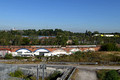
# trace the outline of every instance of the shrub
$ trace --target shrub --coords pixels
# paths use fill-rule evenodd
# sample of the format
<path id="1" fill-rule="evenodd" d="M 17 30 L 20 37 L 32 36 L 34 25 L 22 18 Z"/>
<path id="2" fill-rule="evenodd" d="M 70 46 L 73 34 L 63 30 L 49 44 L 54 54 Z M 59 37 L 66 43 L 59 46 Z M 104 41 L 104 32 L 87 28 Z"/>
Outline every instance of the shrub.
<path id="1" fill-rule="evenodd" d="M 14 58 L 20 60 L 24 58 L 20 56 L 15 56 Z"/>
<path id="2" fill-rule="evenodd" d="M 115 45 L 117 44 L 112 43 L 108 43 L 101 46 L 101 51 L 120 51 L 120 49 Z"/>
<path id="3" fill-rule="evenodd" d="M 9 54 L 7 53 L 4 58 L 7 59 L 13 59 L 13 58 L 12 54 Z"/>
<path id="4" fill-rule="evenodd" d="M 111 70 L 107 72 L 105 78 L 105 80 L 120 80 L 120 78 L 118 72 L 115 70 Z"/>
<path id="5" fill-rule="evenodd" d="M 24 75 L 22 71 L 18 70 L 14 71 L 16 72 L 11 72 L 9 75 L 12 77 L 23 77 Z"/>
<path id="6" fill-rule="evenodd" d="M 56 80 L 59 76 L 60 78 L 61 74 L 60 71 L 54 71 L 54 73 L 50 75 L 47 79 L 48 80 Z"/>
<path id="7" fill-rule="evenodd" d="M 113 55 L 111 59 L 112 62 L 120 62 L 120 56 L 114 55 Z"/>
<path id="8" fill-rule="evenodd" d="M 30 59 L 32 57 L 27 57 L 15 56 L 14 58 L 19 60 L 24 59 Z"/>
<path id="9" fill-rule="evenodd" d="M 97 72 L 97 76 L 99 80 L 120 80 L 120 76 L 118 72 L 115 70 L 98 70 Z"/>
<path id="10" fill-rule="evenodd" d="M 40 55 L 35 55 L 36 58 L 41 59 L 43 57 L 45 57 Z"/>
<path id="11" fill-rule="evenodd" d="M 17 70 L 14 72 L 10 72 L 9 76 L 13 77 L 22 78 L 24 78 L 21 80 L 36 80 L 36 77 L 32 75 L 25 75 L 21 70 Z M 41 80 L 41 79 L 40 78 L 40 80 Z"/>
<path id="12" fill-rule="evenodd" d="M 105 75 L 108 70 L 98 70 L 97 72 L 97 76 L 99 80 L 103 80 L 105 76 Z"/>

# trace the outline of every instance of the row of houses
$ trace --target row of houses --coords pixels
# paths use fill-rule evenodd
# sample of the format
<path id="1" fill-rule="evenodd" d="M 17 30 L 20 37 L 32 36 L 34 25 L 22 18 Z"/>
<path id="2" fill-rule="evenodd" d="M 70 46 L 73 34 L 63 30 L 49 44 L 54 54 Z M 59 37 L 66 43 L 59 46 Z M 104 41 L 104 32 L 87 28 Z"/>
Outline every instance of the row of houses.
<path id="1" fill-rule="evenodd" d="M 91 45 L 92 46 L 88 45 L 89 46 L 86 45 L 82 46 L 78 45 L 80 46 L 76 45 L 78 46 L 74 46 L 70 45 L 72 46 L 61 47 L 57 47 L 53 46 L 55 47 L 50 46 L 52 47 L 48 46 L 44 47 L 46 46 L 43 47 L 39 46 L 26 46 L 22 47 L 18 46 L 14 47 L 16 46 L 9 47 L 7 46 L 1 47 L 0 45 L 0 56 L 3 57 L 8 53 L 8 54 L 12 54 L 14 56 L 33 56 L 37 55 L 44 56 L 49 56 L 60 55 L 64 55 L 62 54 L 67 55 L 74 54 L 75 52 L 80 51 L 86 52 L 89 51 L 97 51 L 101 48 L 99 46 Z"/>
<path id="2" fill-rule="evenodd" d="M 107 37 L 120 37 L 119 35 L 109 34 L 95 34 L 92 36 L 96 36 Z"/>

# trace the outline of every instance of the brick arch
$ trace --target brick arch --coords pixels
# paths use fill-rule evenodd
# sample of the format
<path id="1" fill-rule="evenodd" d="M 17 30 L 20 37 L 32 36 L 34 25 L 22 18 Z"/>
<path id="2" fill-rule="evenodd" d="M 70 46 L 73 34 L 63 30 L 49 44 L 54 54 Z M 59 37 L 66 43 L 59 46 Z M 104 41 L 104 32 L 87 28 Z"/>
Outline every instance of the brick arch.
<path id="1" fill-rule="evenodd" d="M 3 50 L 11 51 L 11 49 L 5 48 L 1 48 L 0 51 Z"/>
<path id="2" fill-rule="evenodd" d="M 32 52 L 32 51 L 26 48 L 21 48 L 19 49 L 18 49 L 14 52 L 16 52 L 23 49 L 23 50 L 27 50 L 31 52 Z"/>
<path id="3" fill-rule="evenodd" d="M 39 48 L 34 51 L 35 52 L 39 50 L 45 50 L 49 52 L 51 52 L 47 49 L 43 48 Z"/>

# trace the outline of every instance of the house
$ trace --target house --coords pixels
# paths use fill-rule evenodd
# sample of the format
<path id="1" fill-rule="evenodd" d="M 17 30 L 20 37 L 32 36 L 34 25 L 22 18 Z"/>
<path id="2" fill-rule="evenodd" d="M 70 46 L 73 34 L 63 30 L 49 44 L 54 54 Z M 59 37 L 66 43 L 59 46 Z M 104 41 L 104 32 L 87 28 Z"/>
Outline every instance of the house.
<path id="1" fill-rule="evenodd" d="M 61 49 L 56 49 L 58 50 L 55 50 L 49 53 L 45 53 L 44 56 L 56 56 L 54 55 L 58 56 L 63 55 L 68 55 L 68 54 L 65 50 Z"/>

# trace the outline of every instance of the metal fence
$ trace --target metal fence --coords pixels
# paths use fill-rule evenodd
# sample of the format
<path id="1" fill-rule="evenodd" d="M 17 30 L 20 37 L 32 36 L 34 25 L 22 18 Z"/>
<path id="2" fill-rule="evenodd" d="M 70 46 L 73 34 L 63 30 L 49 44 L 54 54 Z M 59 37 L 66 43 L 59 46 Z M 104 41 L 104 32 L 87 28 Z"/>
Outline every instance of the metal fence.
<path id="1" fill-rule="evenodd" d="M 72 64 L 85 65 L 97 65 L 99 63 L 97 62 L 48 62 L 48 64 L 62 64 L 63 65 L 64 64 L 69 65 L 67 64 Z"/>
<path id="2" fill-rule="evenodd" d="M 104 62 L 48 62 L 48 64 L 57 64 L 66 65 L 70 64 L 83 65 L 98 65 L 102 64 L 103 65 L 120 65 L 120 62 L 108 62 L 102 61 Z"/>
<path id="3" fill-rule="evenodd" d="M 17 66 L 10 64 L 0 64 L 0 80 L 9 80 L 10 76 L 9 75 L 10 72 L 14 72 L 17 68 Z"/>
<path id="4" fill-rule="evenodd" d="M 76 67 L 74 67 L 72 71 L 71 72 L 71 73 L 68 78 L 67 80 L 71 80 L 71 78 L 76 69 Z"/>

